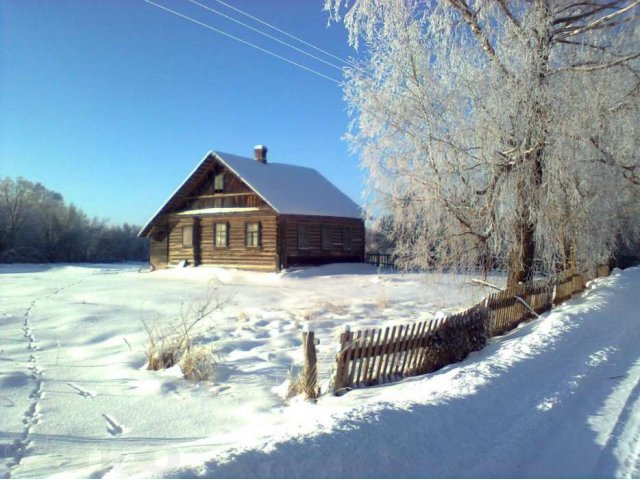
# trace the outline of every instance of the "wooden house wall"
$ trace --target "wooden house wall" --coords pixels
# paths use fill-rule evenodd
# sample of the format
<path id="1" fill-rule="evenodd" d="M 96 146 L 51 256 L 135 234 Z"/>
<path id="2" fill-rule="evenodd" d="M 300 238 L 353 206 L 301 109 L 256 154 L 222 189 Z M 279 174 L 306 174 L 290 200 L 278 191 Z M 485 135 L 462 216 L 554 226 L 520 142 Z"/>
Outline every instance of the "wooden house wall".
<path id="1" fill-rule="evenodd" d="M 285 268 L 291 265 L 308 265 L 338 262 L 360 262 L 364 261 L 365 237 L 365 231 L 364 222 L 359 219 L 311 216 L 298 216 L 288 215 L 280 217 L 280 235 L 282 244 L 281 251 L 282 264 Z M 309 233 L 309 248 L 299 248 L 299 225 L 306 225 Z M 322 240 L 322 232 L 323 226 L 328 226 L 331 231 L 331 244 L 329 249 L 323 249 Z M 351 232 L 351 247 L 348 251 L 343 248 L 343 230 L 346 226 Z"/>
<path id="2" fill-rule="evenodd" d="M 271 212 L 253 212 L 206 216 L 196 218 L 192 217 L 173 218 L 171 231 L 169 237 L 169 264 L 174 265 L 185 259 L 195 265 L 213 265 L 232 268 L 273 271 L 277 270 L 279 263 L 277 248 L 277 216 Z M 245 224 L 259 222 L 261 226 L 261 247 L 245 247 Z M 228 223 L 228 247 L 214 247 L 214 223 Z M 194 225 L 194 239 L 192 248 L 182 246 L 182 226 Z"/>
<path id="3" fill-rule="evenodd" d="M 161 229 L 154 232 L 150 237 L 150 264 L 155 269 L 160 269 L 165 268 L 168 264 L 168 248 L 169 246 L 168 231 Z"/>

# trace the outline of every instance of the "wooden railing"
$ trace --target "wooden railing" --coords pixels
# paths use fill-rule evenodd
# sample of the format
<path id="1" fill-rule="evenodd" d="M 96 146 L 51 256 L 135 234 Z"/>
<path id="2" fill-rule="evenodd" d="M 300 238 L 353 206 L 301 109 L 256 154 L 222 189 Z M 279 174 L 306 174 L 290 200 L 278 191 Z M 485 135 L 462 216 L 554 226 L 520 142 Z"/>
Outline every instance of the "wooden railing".
<path id="1" fill-rule="evenodd" d="M 395 268 L 395 264 L 393 260 L 393 256 L 391 254 L 373 253 L 366 253 L 365 263 L 367 263 L 378 267 L 387 268 Z"/>

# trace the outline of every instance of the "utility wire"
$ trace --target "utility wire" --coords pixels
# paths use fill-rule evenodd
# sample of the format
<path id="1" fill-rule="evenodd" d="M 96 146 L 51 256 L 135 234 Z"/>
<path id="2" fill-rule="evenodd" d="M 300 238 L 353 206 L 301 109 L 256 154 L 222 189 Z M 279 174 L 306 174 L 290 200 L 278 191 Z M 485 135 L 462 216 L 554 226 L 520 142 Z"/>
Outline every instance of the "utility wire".
<path id="1" fill-rule="evenodd" d="M 308 52 L 267 33 L 248 24 L 234 18 L 195 0 L 186 0 L 200 7 L 225 18 L 233 22 L 275 41 L 323 63 L 341 71 L 342 67 L 336 65 Z"/>
<path id="2" fill-rule="evenodd" d="M 291 34 L 252 15 L 242 10 L 227 3 L 222 0 L 215 0 L 216 2 L 225 6 L 272 29 L 295 40 L 337 60 L 349 66 L 353 66 L 353 64 L 327 51 L 313 45 L 296 36 Z"/>
<path id="3" fill-rule="evenodd" d="M 340 85 L 340 81 L 334 78 L 298 63 L 280 55 L 252 43 L 232 35 L 221 30 L 164 6 L 156 3 L 150 0 L 142 0 L 145 2 L 179 17 L 208 29 L 244 44 L 293 65 L 309 72 Z"/>

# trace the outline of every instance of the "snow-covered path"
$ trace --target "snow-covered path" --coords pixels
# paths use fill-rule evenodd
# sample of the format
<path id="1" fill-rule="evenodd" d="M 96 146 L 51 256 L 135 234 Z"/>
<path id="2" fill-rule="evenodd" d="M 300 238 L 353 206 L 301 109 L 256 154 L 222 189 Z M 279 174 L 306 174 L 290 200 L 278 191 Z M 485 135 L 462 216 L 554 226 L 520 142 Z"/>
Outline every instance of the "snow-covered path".
<path id="1" fill-rule="evenodd" d="M 390 386 L 353 391 L 341 397 L 323 396 L 316 405 L 298 400 L 286 403 L 278 394 L 292 364 L 300 363 L 300 324 L 310 321 L 321 339 L 319 355 L 323 371 L 329 372 L 337 336 L 344 322 L 356 327 L 420 320 L 440 309 L 452 310 L 478 300 L 484 293 L 443 276 L 380 274 L 367 266 L 342 266 L 303 270 L 279 275 L 200 269 L 139 273 L 138 266 L 0 266 L 0 479 L 49 476 L 102 477 L 147 476 L 273 477 L 536 476 L 548 477 L 639 476 L 640 440 L 640 267 L 595 281 L 584 295 L 503 337 L 461 363 L 431 374 Z M 140 319 L 157 317 L 161 321 L 175 317 L 182 305 L 201 297 L 212 277 L 218 277 L 220 294 L 234 299 L 211 318 L 198 340 L 213 346 L 223 355 L 214 384 L 193 384 L 170 372 L 150 372 L 144 369 L 145 332 Z"/>

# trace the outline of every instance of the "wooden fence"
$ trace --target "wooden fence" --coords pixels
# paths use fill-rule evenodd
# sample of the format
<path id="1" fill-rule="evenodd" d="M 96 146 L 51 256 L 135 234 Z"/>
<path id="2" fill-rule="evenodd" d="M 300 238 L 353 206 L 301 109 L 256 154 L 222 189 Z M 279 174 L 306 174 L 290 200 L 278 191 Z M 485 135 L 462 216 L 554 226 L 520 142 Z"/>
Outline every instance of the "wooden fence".
<path id="1" fill-rule="evenodd" d="M 395 264 L 393 258 L 391 254 L 373 253 L 367 253 L 366 255 L 365 262 L 369 264 L 374 265 L 378 267 L 389 268 L 395 268 Z"/>
<path id="2" fill-rule="evenodd" d="M 394 382 L 405 377 L 425 374 L 462 360 L 471 352 L 483 348 L 489 338 L 503 334 L 515 328 L 522 322 L 530 319 L 569 299 L 584 289 L 585 277 L 573 269 L 562 273 L 554 279 L 535 280 L 526 284 L 521 284 L 501 290 L 485 298 L 476 305 L 462 312 L 442 318 L 405 325 L 368 329 L 352 332 L 347 327 L 340 337 L 340 345 L 336 360 L 336 371 L 334 381 L 334 393 L 339 394 L 350 389 Z M 305 340 L 305 355 L 315 359 L 315 354 L 308 351 L 313 345 Z M 609 275 L 609 269 L 599 268 L 596 277 Z M 309 370 L 316 376 L 315 364 Z M 310 390 L 316 385 L 309 385 Z"/>
<path id="3" fill-rule="evenodd" d="M 347 329 L 341 336 L 341 346 L 337 358 L 336 375 L 334 385 L 334 391 L 361 386 L 369 386 L 392 382 L 408 376 L 418 375 L 436 370 L 449 363 L 449 356 L 465 356 L 471 351 L 480 349 L 486 342 L 486 320 L 489 312 L 482 306 L 476 306 L 466 311 L 449 317 L 405 325 L 359 331 L 355 335 Z M 444 348 L 448 344 L 455 344 L 457 348 Z"/>
<path id="4" fill-rule="evenodd" d="M 550 309 L 552 305 L 553 295 L 553 284 L 547 280 L 537 280 L 527 284 L 520 284 L 500 291 L 488 296 L 481 302 L 489 311 L 489 323 L 488 330 L 491 337 L 500 335 L 515 328 L 518 324 Z"/>

